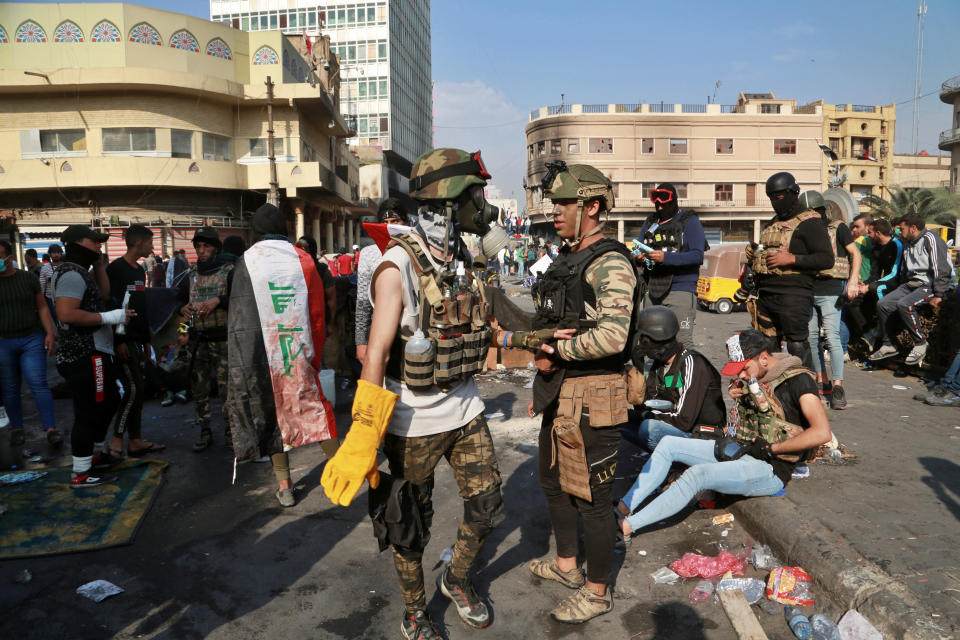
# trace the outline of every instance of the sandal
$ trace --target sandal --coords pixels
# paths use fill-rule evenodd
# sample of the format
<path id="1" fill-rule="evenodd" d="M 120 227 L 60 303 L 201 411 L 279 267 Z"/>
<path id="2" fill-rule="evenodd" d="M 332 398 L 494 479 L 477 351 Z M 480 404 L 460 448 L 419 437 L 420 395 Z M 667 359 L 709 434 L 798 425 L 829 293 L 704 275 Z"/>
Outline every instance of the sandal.
<path id="1" fill-rule="evenodd" d="M 133 449 L 128 446 L 127 453 L 128 451 L 128 456 L 137 458 L 142 457 L 148 454 L 162 451 L 166 449 L 166 445 L 155 443 L 149 443 L 148 446 L 138 449 Z"/>

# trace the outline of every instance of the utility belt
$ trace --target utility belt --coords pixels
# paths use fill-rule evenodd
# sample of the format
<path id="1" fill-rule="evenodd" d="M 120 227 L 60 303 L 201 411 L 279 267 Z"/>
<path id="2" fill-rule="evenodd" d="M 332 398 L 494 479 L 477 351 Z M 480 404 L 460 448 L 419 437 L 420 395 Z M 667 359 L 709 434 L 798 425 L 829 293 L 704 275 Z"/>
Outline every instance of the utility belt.
<path id="1" fill-rule="evenodd" d="M 581 420 L 585 408 L 588 414 L 588 425 L 594 429 L 620 425 L 628 421 L 627 385 L 623 374 L 606 374 L 564 380 L 560 390 L 556 412 L 552 426 L 552 437 L 551 467 L 558 466 L 560 484 L 563 491 L 588 501 L 592 501 L 590 465 L 587 460 L 583 435 L 581 431 Z"/>
<path id="2" fill-rule="evenodd" d="M 387 375 L 404 383 L 410 390 L 425 391 L 435 386 L 444 391 L 481 371 L 486 360 L 492 338 L 492 330 L 488 327 L 475 329 L 468 325 L 464 327 L 452 327 L 448 329 L 430 328 L 426 336 L 432 346 L 429 352 L 415 355 L 405 353 L 404 347 L 411 338 L 400 337 L 391 348 L 391 354 L 387 369 Z"/>

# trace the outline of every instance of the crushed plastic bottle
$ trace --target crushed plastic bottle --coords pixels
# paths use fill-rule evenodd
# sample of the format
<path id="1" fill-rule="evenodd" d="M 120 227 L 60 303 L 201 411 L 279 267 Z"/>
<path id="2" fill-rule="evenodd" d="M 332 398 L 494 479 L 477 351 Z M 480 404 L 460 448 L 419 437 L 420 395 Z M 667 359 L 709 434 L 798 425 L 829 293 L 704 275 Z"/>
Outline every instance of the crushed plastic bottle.
<path id="1" fill-rule="evenodd" d="M 728 578 L 720 581 L 716 587 L 716 591 L 733 591 L 737 590 L 741 591 L 749 604 L 755 604 L 765 597 L 765 581 L 755 578 Z"/>
<path id="2" fill-rule="evenodd" d="M 656 584 L 674 584 L 681 578 L 678 574 L 666 567 L 662 567 L 650 575 Z"/>
<path id="3" fill-rule="evenodd" d="M 814 640 L 843 640 L 838 627 L 831 618 L 824 614 L 818 613 L 810 617 L 810 621 L 813 629 L 813 636 Z"/>
<path id="4" fill-rule="evenodd" d="M 791 629 L 798 640 L 810 640 L 813 636 L 813 628 L 809 620 L 798 607 L 787 605 L 784 610 L 784 615 Z"/>
<path id="5" fill-rule="evenodd" d="M 758 543 L 754 543 L 750 557 L 750 562 L 756 569 L 763 570 L 770 570 L 781 566 L 779 562 L 773 554 L 769 546 Z"/>
<path id="6" fill-rule="evenodd" d="M 691 603 L 696 604 L 704 602 L 712 595 L 714 588 L 713 583 L 709 580 L 701 580 L 689 595 L 689 599 Z"/>

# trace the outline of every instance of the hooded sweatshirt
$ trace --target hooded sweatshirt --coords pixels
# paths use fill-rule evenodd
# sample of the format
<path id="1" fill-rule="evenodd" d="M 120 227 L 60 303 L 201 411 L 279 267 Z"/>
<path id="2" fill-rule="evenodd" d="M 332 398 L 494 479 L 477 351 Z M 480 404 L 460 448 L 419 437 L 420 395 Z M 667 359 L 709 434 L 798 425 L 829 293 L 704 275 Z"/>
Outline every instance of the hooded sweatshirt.
<path id="1" fill-rule="evenodd" d="M 928 229 L 923 231 L 915 241 L 904 241 L 904 249 L 901 267 L 902 273 L 901 281 L 922 281 L 923 285 L 930 288 L 934 296 L 944 298 L 949 288 L 952 277 L 952 265 L 947 247 L 941 238 Z"/>

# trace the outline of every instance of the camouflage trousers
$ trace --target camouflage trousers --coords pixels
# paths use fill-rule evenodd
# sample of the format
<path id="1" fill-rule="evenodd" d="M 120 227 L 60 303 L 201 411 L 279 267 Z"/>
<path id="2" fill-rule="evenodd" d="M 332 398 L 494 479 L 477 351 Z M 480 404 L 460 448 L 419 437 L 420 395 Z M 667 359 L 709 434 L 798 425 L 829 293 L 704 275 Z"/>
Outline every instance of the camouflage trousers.
<path id="1" fill-rule="evenodd" d="M 501 479 L 491 436 L 484 415 L 480 414 L 465 426 L 454 430 L 422 437 L 404 437 L 387 434 L 383 444 L 383 450 L 388 460 L 391 475 L 406 479 L 414 485 L 425 527 L 428 531 L 433 514 L 432 495 L 434 483 L 434 471 L 441 458 L 446 458 L 454 473 L 465 508 L 465 515 L 459 526 L 450 567 L 452 578 L 460 580 L 465 579 L 492 527 L 502 521 L 502 504 L 499 493 Z M 422 552 L 393 546 L 393 553 L 403 599 L 408 611 L 426 610 L 426 603 L 422 562 Z M 472 512 L 471 500 L 483 496 L 491 496 L 494 511 L 486 526 L 466 516 Z"/>
<path id="2" fill-rule="evenodd" d="M 201 429 L 209 429 L 211 421 L 210 399 L 211 385 L 211 371 L 215 372 L 218 388 L 218 392 L 224 407 L 226 406 L 227 380 L 227 341 L 199 341 L 194 354 L 190 378 L 197 416 L 197 422 Z M 228 432 L 229 423 L 226 411 L 221 411 Z"/>

